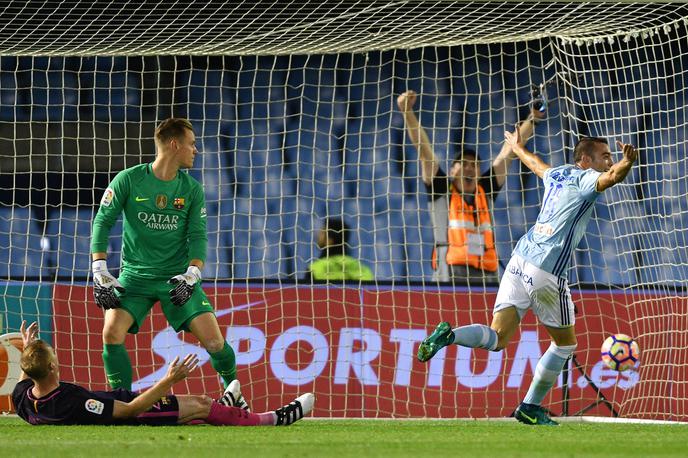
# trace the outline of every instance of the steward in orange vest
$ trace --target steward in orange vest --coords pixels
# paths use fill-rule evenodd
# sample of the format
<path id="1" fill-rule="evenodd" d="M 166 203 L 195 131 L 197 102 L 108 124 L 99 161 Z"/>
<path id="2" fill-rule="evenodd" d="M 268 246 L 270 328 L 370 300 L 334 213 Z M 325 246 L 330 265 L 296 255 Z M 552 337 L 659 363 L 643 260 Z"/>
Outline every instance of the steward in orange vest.
<path id="1" fill-rule="evenodd" d="M 499 153 L 492 162 L 490 170 L 480 177 L 476 152 L 463 148 L 445 175 L 440 166 L 440 161 L 434 152 L 431 141 L 413 109 L 418 97 L 415 91 L 408 89 L 397 97 L 397 105 L 403 116 L 406 133 L 417 151 L 422 179 L 430 195 L 430 208 L 435 246 L 432 257 L 433 281 L 465 281 L 469 283 L 474 280 L 496 283 L 498 266 L 492 223 L 488 203 L 494 199 L 506 180 L 509 166 L 516 156 L 507 142 L 503 143 Z M 524 144 L 532 136 L 535 125 L 546 116 L 547 103 L 542 94 L 543 83 L 537 93 L 533 92 L 530 115 L 517 126 L 519 134 Z"/>
<path id="2" fill-rule="evenodd" d="M 454 161 L 450 170 L 449 178 L 439 167 L 428 190 L 431 195 L 431 210 L 436 242 L 432 260 L 433 269 L 441 275 L 443 270 L 449 269 L 448 276 L 454 279 L 483 277 L 492 280 L 496 280 L 498 262 L 489 204 L 501 187 L 492 168 L 480 177 L 477 156 L 473 150 L 465 149 Z M 457 175 L 461 181 L 456 183 Z"/>
<path id="3" fill-rule="evenodd" d="M 460 193 L 452 186 L 452 195 L 450 200 L 448 230 L 448 249 L 445 261 L 450 265 L 467 265 L 490 272 L 497 271 L 498 263 L 490 214 L 486 196 L 482 187 L 477 184 L 475 196 L 474 205 L 467 204 Z"/>

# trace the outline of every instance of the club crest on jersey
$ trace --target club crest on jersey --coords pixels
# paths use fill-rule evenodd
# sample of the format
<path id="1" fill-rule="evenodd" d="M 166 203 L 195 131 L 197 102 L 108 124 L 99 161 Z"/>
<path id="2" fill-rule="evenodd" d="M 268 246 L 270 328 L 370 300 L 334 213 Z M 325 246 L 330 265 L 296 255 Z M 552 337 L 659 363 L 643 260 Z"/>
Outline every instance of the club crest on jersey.
<path id="1" fill-rule="evenodd" d="M 166 208 L 167 204 L 167 196 L 163 194 L 158 194 L 155 201 L 156 203 L 157 208 L 162 209 Z"/>
<path id="2" fill-rule="evenodd" d="M 173 204 L 174 208 L 180 210 L 184 208 L 185 204 L 185 199 L 179 197 L 174 199 Z"/>

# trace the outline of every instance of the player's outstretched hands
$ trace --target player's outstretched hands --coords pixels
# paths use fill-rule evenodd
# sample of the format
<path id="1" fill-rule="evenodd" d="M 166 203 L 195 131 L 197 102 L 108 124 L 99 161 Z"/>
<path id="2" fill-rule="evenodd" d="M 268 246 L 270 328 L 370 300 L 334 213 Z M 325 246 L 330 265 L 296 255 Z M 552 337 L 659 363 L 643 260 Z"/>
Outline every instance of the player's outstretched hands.
<path id="1" fill-rule="evenodd" d="M 177 275 L 169 280 L 168 283 L 176 286 L 169 291 L 171 302 L 176 306 L 183 306 L 190 298 L 193 293 L 195 285 L 201 280 L 201 271 L 197 266 L 191 265 L 184 274 Z"/>
<path id="2" fill-rule="evenodd" d="M 625 144 L 617 140 L 616 143 L 618 148 L 622 150 L 624 158 L 633 163 L 637 160 L 638 154 L 638 149 L 633 146 L 634 145 L 629 144 Z"/>
<path id="3" fill-rule="evenodd" d="M 24 319 L 20 326 L 20 332 L 22 337 L 23 347 L 24 349 L 32 342 L 38 339 L 38 326 L 37 322 L 33 322 L 27 329 L 26 325 L 26 321 Z"/>
<path id="4" fill-rule="evenodd" d="M 408 90 L 398 96 L 397 101 L 398 106 L 401 111 L 404 112 L 411 110 L 415 104 L 417 97 L 416 92 L 412 90 Z"/>
<path id="5" fill-rule="evenodd" d="M 98 260 L 92 262 L 92 267 L 94 286 L 94 298 L 97 305 L 105 310 L 109 309 L 113 309 L 121 307 L 121 302 L 115 291 L 116 290 L 122 294 L 125 290 L 116 278 L 108 272 L 106 260 Z"/>
<path id="6" fill-rule="evenodd" d="M 187 378 L 190 372 L 196 368 L 199 362 L 198 356 L 194 354 L 187 354 L 184 359 L 180 361 L 179 357 L 176 357 L 169 365 L 167 373 L 165 377 L 172 383 L 176 383 Z"/>

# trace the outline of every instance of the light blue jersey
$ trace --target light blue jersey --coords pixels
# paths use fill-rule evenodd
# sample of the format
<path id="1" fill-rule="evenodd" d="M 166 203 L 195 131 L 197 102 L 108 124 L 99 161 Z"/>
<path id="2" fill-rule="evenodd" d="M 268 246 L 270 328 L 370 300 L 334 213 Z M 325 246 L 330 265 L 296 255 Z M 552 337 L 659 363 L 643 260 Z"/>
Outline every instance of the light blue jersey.
<path id="1" fill-rule="evenodd" d="M 583 235 L 592 212 L 595 201 L 600 194 L 596 189 L 596 183 L 601 173 L 591 169 L 583 170 L 573 164 L 547 169 L 543 177 L 545 188 L 545 196 L 536 223 L 518 242 L 514 252 L 535 266 L 558 277 L 566 277 L 572 254 Z"/>

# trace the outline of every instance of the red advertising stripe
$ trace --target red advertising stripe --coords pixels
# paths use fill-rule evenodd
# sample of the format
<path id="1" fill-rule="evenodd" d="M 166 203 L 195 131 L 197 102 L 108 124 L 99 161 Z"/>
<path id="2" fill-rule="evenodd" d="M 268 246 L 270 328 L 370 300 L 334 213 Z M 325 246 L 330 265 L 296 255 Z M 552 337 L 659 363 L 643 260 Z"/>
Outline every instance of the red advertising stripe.
<path id="1" fill-rule="evenodd" d="M 532 314 L 528 314 L 507 350 L 497 353 L 451 346 L 428 363 L 419 363 L 415 357 L 419 341 L 442 319 L 458 326 L 472 322 L 489 323 L 495 293 L 405 288 L 274 287 L 260 285 L 206 288 L 216 307 L 219 324 L 237 353 L 238 375 L 254 410 L 268 410 L 307 390 L 317 394 L 315 415 L 341 417 L 497 417 L 509 415 L 526 392 L 537 360 L 550 343 Z M 91 290 L 79 285 L 56 285 L 54 300 L 54 337 L 63 379 L 83 383 L 94 389 L 106 389 L 101 356 L 102 311 L 91 301 Z M 632 332 L 628 323 L 627 296 L 604 293 L 573 293 L 580 311 L 577 326 L 580 335 L 577 358 L 591 378 L 618 407 L 640 379 L 638 372 L 616 373 L 603 368 L 598 348 L 609 333 Z M 199 373 L 176 389 L 178 393 L 188 392 L 215 395 L 221 392 L 217 377 L 193 336 L 175 335 L 156 305 L 137 336 L 128 336 L 127 343 L 134 366 L 135 389 L 148 387 L 173 356 L 196 350 L 205 362 Z M 574 371 L 570 383 L 570 413 L 586 407 L 598 397 L 581 373 Z M 557 387 L 547 401 L 556 414 L 561 408 L 561 387 Z M 590 413 L 609 416 L 609 409 L 597 405 Z"/>

